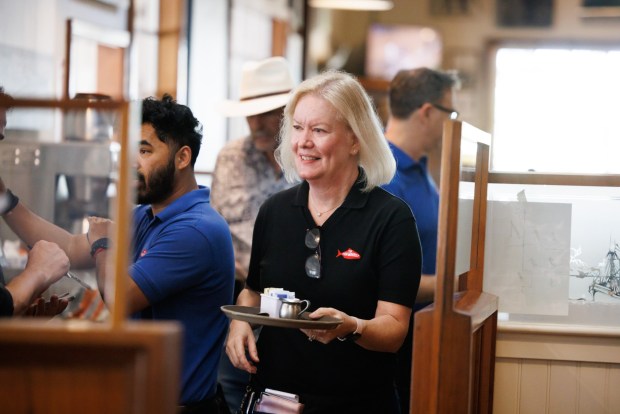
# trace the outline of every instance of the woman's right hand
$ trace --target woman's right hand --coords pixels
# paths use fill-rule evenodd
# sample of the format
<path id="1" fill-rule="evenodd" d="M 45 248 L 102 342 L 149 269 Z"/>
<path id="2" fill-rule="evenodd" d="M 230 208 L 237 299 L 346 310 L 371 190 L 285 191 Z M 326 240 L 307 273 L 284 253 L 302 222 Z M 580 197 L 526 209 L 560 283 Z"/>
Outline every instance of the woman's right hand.
<path id="1" fill-rule="evenodd" d="M 257 369 L 255 364 L 259 362 L 258 354 L 256 346 L 256 341 L 251 327 L 249 323 L 243 321 L 231 320 L 226 346 L 226 352 L 233 366 L 255 375 Z M 249 355 L 251 361 L 248 360 L 247 355 Z"/>

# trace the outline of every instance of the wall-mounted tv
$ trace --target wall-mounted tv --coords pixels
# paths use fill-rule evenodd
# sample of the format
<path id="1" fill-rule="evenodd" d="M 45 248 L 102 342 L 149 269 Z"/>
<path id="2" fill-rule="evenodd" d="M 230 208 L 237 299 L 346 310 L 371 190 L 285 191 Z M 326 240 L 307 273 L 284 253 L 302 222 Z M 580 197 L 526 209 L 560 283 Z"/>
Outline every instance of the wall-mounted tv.
<path id="1" fill-rule="evenodd" d="M 390 80 L 400 69 L 411 69 L 419 67 L 440 68 L 442 56 L 442 41 L 438 31 L 428 27 L 405 25 L 394 25 L 372 24 L 369 29 L 367 36 L 365 67 L 365 75 L 369 77 Z"/>

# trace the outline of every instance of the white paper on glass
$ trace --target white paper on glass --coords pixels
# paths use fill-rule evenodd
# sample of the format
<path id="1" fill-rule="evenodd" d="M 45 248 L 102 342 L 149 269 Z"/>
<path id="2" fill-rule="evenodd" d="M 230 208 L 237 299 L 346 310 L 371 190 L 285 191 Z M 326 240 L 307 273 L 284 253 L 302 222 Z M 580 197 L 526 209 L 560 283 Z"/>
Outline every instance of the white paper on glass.
<path id="1" fill-rule="evenodd" d="M 528 202 L 524 200 L 512 202 L 489 201 L 487 208 L 487 226 L 485 252 L 484 290 L 499 297 L 499 312 L 546 315 L 568 315 L 568 309 L 571 220 L 572 205 L 567 203 L 550 203 Z"/>

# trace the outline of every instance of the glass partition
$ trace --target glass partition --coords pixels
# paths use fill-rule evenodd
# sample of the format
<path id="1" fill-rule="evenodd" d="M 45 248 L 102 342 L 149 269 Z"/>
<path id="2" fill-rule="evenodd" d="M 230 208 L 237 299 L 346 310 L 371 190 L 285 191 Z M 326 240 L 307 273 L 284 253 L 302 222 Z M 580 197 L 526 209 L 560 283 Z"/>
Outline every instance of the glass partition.
<path id="1" fill-rule="evenodd" d="M 499 295 L 500 319 L 518 322 L 563 324 L 597 326 L 620 326 L 620 268 L 619 264 L 620 246 L 620 187 L 505 184 L 489 184 L 488 196 L 484 290 Z"/>
<path id="2" fill-rule="evenodd" d="M 16 98 L 15 104 L 7 113 L 6 138 L 0 144 L 0 176 L 7 188 L 17 195 L 22 203 L 40 217 L 74 234 L 82 234 L 88 231 L 88 217 L 97 216 L 117 220 L 116 200 L 120 174 L 119 167 L 121 125 L 123 125 L 123 104 L 109 100 L 105 102 L 84 100 L 54 101 L 23 99 Z M 54 284 L 42 295 L 47 299 L 53 294 L 72 298 L 67 309 L 56 318 L 107 321 L 109 313 L 100 296 L 94 268 L 77 268 L 73 265 L 70 274 Z M 25 268 L 29 247 L 2 221 L 0 225 L 0 262 L 6 283 Z M 129 154 L 135 154 L 139 124 L 140 113 L 133 110 L 133 140 L 127 140 Z M 21 125 L 12 124 L 14 118 L 32 120 L 31 129 L 22 129 Z M 59 129 L 51 122 L 37 120 L 51 120 L 60 118 L 63 124 Z M 112 244 L 116 242 L 113 235 Z"/>

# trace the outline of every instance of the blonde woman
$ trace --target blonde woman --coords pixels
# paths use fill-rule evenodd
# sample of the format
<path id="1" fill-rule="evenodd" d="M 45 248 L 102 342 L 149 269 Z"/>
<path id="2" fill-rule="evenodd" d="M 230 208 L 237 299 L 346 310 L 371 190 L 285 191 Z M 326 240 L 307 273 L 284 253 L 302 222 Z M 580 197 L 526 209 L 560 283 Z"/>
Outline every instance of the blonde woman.
<path id="1" fill-rule="evenodd" d="M 261 207 L 254 230 L 249 273 L 245 289 L 240 294 L 237 305 L 259 306 L 262 289 L 274 286 L 296 292 L 297 297 L 312 301 L 310 318 L 319 318 L 327 315 L 341 319 L 342 323 L 333 330 L 305 330 L 264 327 L 256 345 L 249 323 L 236 320 L 231 322 L 226 351 L 235 366 L 251 373 L 253 391 L 271 388 L 299 395 L 306 414 L 344 412 L 369 413 L 398 413 L 394 383 L 395 352 L 399 349 L 407 332 L 411 309 L 418 288 L 421 269 L 421 250 L 415 220 L 408 205 L 379 187 L 391 180 L 395 170 L 395 163 L 370 100 L 358 81 L 350 75 L 342 72 L 326 72 L 303 82 L 294 90 L 285 109 L 277 158 L 288 180 L 302 179 L 301 184 L 272 196 Z"/>

